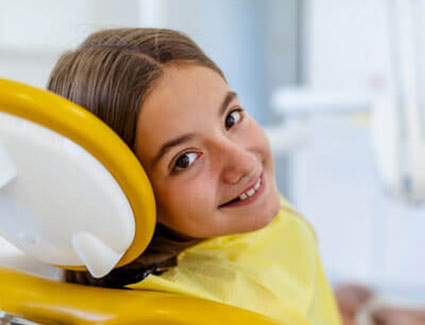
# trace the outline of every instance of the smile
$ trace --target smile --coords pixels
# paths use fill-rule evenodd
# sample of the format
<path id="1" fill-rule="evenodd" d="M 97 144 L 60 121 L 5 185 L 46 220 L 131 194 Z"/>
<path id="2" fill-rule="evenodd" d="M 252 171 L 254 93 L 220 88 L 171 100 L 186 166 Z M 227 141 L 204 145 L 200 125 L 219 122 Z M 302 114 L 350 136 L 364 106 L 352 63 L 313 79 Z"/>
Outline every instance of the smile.
<path id="1" fill-rule="evenodd" d="M 255 193 L 260 187 L 261 183 L 261 177 L 259 177 L 256 183 L 252 188 L 247 191 L 243 193 L 239 196 L 239 199 L 243 201 L 250 197 L 252 197 Z"/>
<path id="2" fill-rule="evenodd" d="M 257 200 L 259 197 L 264 191 L 265 187 L 263 174 L 262 173 L 254 185 L 234 199 L 230 201 L 219 206 L 220 208 L 235 207 L 236 207 L 244 205 L 249 204 Z"/>

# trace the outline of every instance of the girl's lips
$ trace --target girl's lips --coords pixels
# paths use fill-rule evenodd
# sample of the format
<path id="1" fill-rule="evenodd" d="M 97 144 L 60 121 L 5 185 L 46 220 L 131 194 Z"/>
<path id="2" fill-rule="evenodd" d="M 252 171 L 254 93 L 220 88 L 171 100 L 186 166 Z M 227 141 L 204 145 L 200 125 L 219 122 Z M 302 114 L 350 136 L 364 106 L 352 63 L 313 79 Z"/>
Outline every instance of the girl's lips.
<path id="1" fill-rule="evenodd" d="M 227 208 L 243 206 L 251 203 L 254 202 L 264 193 L 266 184 L 265 185 L 265 181 L 264 174 L 261 174 L 261 182 L 260 187 L 256 191 L 253 196 L 249 197 L 248 198 L 244 200 L 240 200 L 223 205 L 218 208 Z"/>

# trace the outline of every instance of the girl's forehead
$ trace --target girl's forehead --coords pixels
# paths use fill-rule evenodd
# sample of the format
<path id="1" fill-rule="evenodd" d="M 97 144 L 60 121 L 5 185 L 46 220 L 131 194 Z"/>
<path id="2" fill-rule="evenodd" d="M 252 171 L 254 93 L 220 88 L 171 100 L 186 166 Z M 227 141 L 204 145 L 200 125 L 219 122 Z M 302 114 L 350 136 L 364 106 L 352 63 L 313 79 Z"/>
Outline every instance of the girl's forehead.
<path id="1" fill-rule="evenodd" d="M 183 65 L 185 66 L 167 67 L 162 78 L 156 84 L 143 103 L 140 111 L 138 125 L 142 131 L 168 127 L 168 133 L 178 129 L 181 123 L 190 123 L 185 127 L 189 127 L 196 122 L 203 122 L 203 117 L 207 119 L 211 114 L 215 114 L 223 98 L 229 90 L 227 85 L 223 78 L 215 71 L 205 67 L 190 65 Z"/>
<path id="2" fill-rule="evenodd" d="M 185 134 L 202 132 L 212 120 L 218 118 L 220 107 L 229 90 L 227 83 L 216 71 L 205 67 L 185 64 L 167 67 L 162 75 L 142 104 L 138 121 L 136 139 L 143 141 L 143 156 L 150 156 L 164 143 Z"/>

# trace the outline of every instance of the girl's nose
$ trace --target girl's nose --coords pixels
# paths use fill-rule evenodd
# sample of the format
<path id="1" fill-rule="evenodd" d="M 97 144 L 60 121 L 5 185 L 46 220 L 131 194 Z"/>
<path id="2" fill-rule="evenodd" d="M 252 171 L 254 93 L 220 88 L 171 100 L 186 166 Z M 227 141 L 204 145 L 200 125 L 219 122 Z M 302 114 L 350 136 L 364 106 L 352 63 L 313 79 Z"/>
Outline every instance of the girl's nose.
<path id="1" fill-rule="evenodd" d="M 246 148 L 236 143 L 232 143 L 225 146 L 221 155 L 222 169 L 222 178 L 224 182 L 231 184 L 236 184 L 244 178 L 250 178 L 254 177 L 258 170 L 257 163 L 258 165 L 258 159 L 255 154 L 256 153 L 250 151 Z"/>

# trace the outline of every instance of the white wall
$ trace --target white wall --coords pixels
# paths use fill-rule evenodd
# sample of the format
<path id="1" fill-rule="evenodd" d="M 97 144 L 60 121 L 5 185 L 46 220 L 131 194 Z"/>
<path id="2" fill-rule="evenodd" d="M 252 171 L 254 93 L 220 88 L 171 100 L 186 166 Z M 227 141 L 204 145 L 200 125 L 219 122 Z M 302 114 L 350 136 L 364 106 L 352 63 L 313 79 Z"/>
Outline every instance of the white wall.
<path id="1" fill-rule="evenodd" d="M 73 1 L 59 0 L 54 1 L 48 0 L 40 0 L 36 1 L 26 0 L 15 1 L 11 0 L 0 0 L 0 77 L 6 78 L 30 84 L 44 89 L 49 73 L 60 54 L 78 44 L 90 33 L 100 28 L 122 26 L 135 26 L 139 23 L 138 8 L 138 0 L 127 0 L 125 6 L 116 1 L 110 0 Z"/>
<path id="2" fill-rule="evenodd" d="M 370 113 L 362 111 L 347 113 L 346 107 L 340 106 L 333 111 L 323 114 L 311 108 L 311 117 L 305 119 L 311 130 L 310 141 L 293 156 L 291 186 L 295 205 L 312 223 L 317 231 L 319 243 L 325 267 L 333 280 L 353 280 L 370 283 L 390 292 L 425 301 L 425 252 L 422 248 L 425 244 L 425 205 L 410 205 L 402 200 L 395 200 L 386 195 L 378 176 L 375 161 L 375 155 L 370 136 Z M 373 96 L 393 89 L 394 85 L 390 52 L 390 34 L 388 29 L 387 0 L 309 0 L 307 8 L 307 25 L 305 74 L 306 86 L 315 91 L 338 92 L 342 91 Z"/>
<path id="3" fill-rule="evenodd" d="M 386 10 L 386 0 L 309 0 L 307 8 L 307 32 L 306 80 L 310 86 L 316 89 L 374 91 L 378 87 L 389 87 L 391 82 L 390 67 L 389 43 Z"/>

